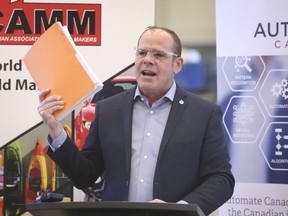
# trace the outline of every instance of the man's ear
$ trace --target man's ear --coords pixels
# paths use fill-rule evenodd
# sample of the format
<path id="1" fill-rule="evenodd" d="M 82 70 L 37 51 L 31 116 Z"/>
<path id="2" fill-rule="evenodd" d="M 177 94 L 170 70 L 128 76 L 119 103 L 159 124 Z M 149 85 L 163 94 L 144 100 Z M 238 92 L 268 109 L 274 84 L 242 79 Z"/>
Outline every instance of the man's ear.
<path id="1" fill-rule="evenodd" d="M 175 62 L 174 69 L 174 75 L 176 75 L 181 69 L 183 65 L 184 60 L 183 59 L 182 57 L 178 57 Z"/>

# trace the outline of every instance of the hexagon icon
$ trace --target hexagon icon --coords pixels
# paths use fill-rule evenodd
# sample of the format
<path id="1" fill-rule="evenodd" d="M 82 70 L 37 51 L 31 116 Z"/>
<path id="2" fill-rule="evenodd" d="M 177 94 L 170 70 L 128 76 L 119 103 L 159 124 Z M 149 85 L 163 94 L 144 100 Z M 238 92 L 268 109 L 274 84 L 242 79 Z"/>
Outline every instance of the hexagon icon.
<path id="1" fill-rule="evenodd" d="M 237 143 L 254 143 L 257 139 L 266 121 L 265 115 L 263 113 L 256 99 L 252 96 L 233 96 L 230 100 L 225 111 L 223 115 L 223 123 L 226 130 L 232 142 Z"/>
<path id="2" fill-rule="evenodd" d="M 227 81 L 232 91 L 251 91 L 255 90 L 263 73 L 265 69 L 265 64 L 261 57 L 259 56 L 238 56 L 234 57 L 228 57 L 224 60 L 222 68 L 222 70 Z"/>
<path id="3" fill-rule="evenodd" d="M 265 132 L 259 146 L 262 153 L 269 168 L 273 170 L 277 170 L 288 171 L 288 141 L 287 143 L 288 137 L 288 123 L 286 122 L 274 122 L 270 123 Z"/>
<path id="4" fill-rule="evenodd" d="M 259 95 L 264 105 L 264 106 L 268 113 L 271 117 L 275 117 L 288 118 L 288 70 L 286 69 L 274 69 L 269 71 L 259 91 Z"/>

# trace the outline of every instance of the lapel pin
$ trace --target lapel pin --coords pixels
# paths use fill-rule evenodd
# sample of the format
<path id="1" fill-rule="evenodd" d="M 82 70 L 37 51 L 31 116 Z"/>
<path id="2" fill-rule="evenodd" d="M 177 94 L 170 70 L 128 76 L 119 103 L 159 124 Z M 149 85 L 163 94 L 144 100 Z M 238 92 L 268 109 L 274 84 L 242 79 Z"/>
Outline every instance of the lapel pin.
<path id="1" fill-rule="evenodd" d="M 185 102 L 181 99 L 179 102 L 179 104 L 183 105 L 184 103 Z"/>

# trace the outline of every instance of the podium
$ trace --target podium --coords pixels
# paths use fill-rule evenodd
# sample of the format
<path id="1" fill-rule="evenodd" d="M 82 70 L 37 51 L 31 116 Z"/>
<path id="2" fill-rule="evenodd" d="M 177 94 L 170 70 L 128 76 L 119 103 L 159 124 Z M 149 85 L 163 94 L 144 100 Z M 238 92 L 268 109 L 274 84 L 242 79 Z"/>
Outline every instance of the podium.
<path id="1" fill-rule="evenodd" d="M 44 203 L 35 203 L 27 204 L 26 208 L 28 212 L 35 216 L 101 216 L 205 216 L 199 206 L 194 204 L 186 204 L 164 203 L 138 202 L 129 202 L 104 201 L 100 202 L 60 202 L 54 203 L 50 202 Z"/>

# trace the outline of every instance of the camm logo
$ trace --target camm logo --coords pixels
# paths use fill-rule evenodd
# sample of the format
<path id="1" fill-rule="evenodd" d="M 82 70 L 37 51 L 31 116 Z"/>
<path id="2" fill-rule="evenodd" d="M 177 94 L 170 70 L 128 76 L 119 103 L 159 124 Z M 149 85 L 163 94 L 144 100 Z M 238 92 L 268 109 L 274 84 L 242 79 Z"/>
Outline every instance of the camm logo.
<path id="1" fill-rule="evenodd" d="M 40 36 L 47 29 L 55 22 L 60 21 L 62 25 L 66 25 L 76 45 L 101 46 L 101 4 L 52 3 L 32 3 L 31 1 L 27 2 L 24 0 L 0 0 L 0 45 L 32 45 Z"/>

